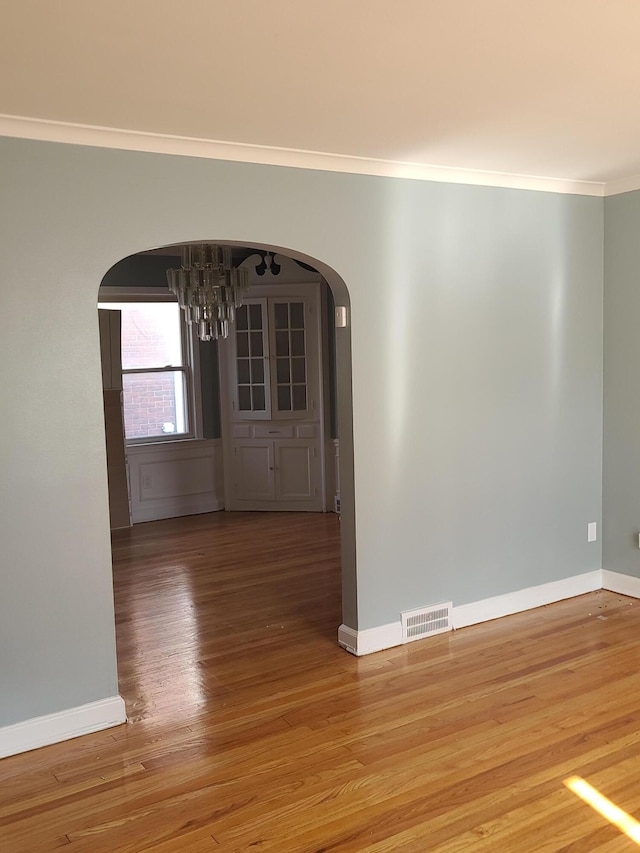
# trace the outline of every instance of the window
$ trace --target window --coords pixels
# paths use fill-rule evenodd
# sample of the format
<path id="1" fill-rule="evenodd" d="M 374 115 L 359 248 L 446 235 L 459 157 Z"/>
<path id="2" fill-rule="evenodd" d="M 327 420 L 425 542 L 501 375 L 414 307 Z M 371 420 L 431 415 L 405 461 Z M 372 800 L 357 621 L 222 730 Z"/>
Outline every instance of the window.
<path id="1" fill-rule="evenodd" d="M 121 351 L 125 436 L 128 441 L 137 442 L 173 437 L 185 437 L 192 434 L 190 420 L 191 374 L 185 337 L 186 329 L 181 310 L 176 302 L 162 301 L 131 302 L 103 302 L 98 307 L 121 311 Z"/>

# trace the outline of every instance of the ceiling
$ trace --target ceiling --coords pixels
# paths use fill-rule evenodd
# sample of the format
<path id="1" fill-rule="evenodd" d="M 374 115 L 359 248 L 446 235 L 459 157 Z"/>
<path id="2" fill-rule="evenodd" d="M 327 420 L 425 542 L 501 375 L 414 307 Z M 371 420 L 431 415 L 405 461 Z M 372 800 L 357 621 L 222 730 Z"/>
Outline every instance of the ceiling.
<path id="1" fill-rule="evenodd" d="M 100 4 L 79 0 L 24 0 L 4 4 L 0 41 L 0 134 L 82 141 L 80 124 L 157 135 L 154 142 L 118 146 L 154 149 L 163 138 L 182 137 L 235 144 L 209 156 L 234 156 L 244 159 L 389 174 L 458 180 L 456 171 L 476 172 L 476 183 L 526 185 L 531 178 L 553 179 L 593 195 L 640 186 L 640 3 L 634 0 L 234 0 L 106 0 Z M 299 151 L 340 156 L 303 160 Z M 16 116 L 46 123 L 8 119 Z"/>

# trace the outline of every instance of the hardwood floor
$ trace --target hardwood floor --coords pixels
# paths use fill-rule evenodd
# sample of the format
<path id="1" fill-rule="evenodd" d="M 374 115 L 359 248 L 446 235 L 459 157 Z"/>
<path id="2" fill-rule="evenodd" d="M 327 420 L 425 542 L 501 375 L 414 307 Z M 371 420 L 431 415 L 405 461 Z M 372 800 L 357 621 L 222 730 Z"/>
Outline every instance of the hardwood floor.
<path id="1" fill-rule="evenodd" d="M 5 853 L 206 853 L 260 850 L 300 852 L 467 851 L 626 851 L 638 846 L 564 788 L 563 779 L 579 774 L 626 811 L 640 815 L 640 602 L 604 591 L 358 659 L 335 644 L 340 617 L 339 525 L 335 515 L 217 514 L 140 525 L 114 536 L 114 573 L 121 689 L 131 721 L 128 725 L 0 761 L 0 852 Z"/>

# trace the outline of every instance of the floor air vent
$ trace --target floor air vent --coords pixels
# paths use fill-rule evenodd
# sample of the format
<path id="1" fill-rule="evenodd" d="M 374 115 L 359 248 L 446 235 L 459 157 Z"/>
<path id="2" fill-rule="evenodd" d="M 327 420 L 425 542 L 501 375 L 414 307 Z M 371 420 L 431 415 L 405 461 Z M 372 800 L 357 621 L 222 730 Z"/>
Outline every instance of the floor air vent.
<path id="1" fill-rule="evenodd" d="M 451 618 L 452 602 L 446 603 L 424 608 L 408 611 L 402 613 L 402 622 L 403 642 L 408 642 L 441 633 L 451 630 Z"/>

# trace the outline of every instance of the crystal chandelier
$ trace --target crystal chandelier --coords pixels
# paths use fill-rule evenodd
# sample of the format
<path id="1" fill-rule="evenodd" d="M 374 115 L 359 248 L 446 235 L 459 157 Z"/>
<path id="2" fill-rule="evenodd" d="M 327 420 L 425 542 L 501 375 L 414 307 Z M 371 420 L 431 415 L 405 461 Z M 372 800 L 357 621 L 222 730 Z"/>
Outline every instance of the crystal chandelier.
<path id="1" fill-rule="evenodd" d="M 244 268 L 233 268 L 231 247 L 204 243 L 182 246 L 182 268 L 167 270 L 168 286 L 185 312 L 186 321 L 195 326 L 199 339 L 205 341 L 228 337 L 230 323 L 234 322 L 236 309 L 241 305 L 242 298 L 248 287 L 248 270 Z"/>

